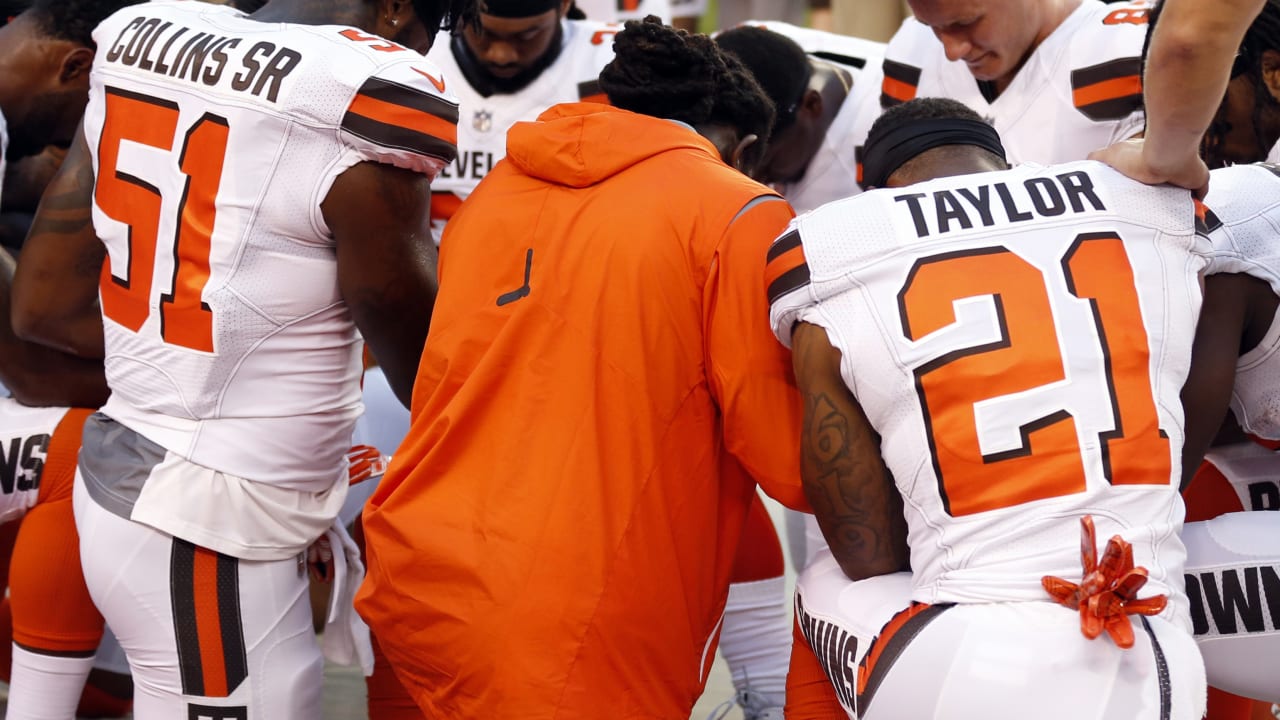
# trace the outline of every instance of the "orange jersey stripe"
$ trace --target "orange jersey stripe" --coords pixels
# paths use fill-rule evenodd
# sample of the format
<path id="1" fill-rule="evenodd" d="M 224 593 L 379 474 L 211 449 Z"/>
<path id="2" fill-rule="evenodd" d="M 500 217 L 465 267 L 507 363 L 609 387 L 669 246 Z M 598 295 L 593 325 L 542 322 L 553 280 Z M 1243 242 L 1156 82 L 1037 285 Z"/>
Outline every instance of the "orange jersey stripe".
<path id="1" fill-rule="evenodd" d="M 915 98 L 917 91 L 917 86 L 886 76 L 883 80 L 882 85 L 882 93 L 890 97 L 903 102 L 909 101 Z"/>
<path id="2" fill-rule="evenodd" d="M 361 93 L 356 95 L 349 108 L 350 112 L 385 124 L 397 126 L 446 141 L 451 144 L 457 144 L 457 131 L 456 124 L 432 114 L 408 107 L 379 100 Z"/>
<path id="3" fill-rule="evenodd" d="M 200 656 L 204 685 L 204 695 L 211 697 L 225 697 L 229 694 L 222 638 L 221 620 L 218 602 L 217 556 L 214 551 L 196 546 L 194 558 L 193 593 Z"/>
<path id="4" fill-rule="evenodd" d="M 1078 88 L 1073 91 L 1073 102 L 1076 107 L 1084 107 L 1093 104 L 1135 95 L 1142 95 L 1142 89 L 1141 78 L 1138 74 L 1104 81 Z"/>
<path id="5" fill-rule="evenodd" d="M 779 278 L 788 272 L 807 263 L 802 244 L 798 245 L 778 256 L 768 263 L 765 274 L 765 288 L 770 287 Z"/>

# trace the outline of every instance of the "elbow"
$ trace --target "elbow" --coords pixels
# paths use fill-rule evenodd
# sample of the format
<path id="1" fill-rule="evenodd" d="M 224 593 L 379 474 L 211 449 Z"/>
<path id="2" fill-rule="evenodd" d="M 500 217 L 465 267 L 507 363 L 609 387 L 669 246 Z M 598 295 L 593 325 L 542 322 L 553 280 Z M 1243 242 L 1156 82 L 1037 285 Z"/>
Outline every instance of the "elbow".
<path id="1" fill-rule="evenodd" d="M 15 295 L 11 312 L 11 321 L 15 335 L 19 338 L 26 341 L 44 344 L 50 344 L 49 337 L 53 332 L 53 327 L 56 323 L 51 322 L 47 315 L 21 302 Z"/>
<path id="2" fill-rule="evenodd" d="M 88 330 L 84 328 L 85 323 L 22 307 L 15 302 L 10 318 L 14 334 L 21 340 L 65 353 L 79 358 L 99 360 L 103 357 L 101 327 L 96 323 L 91 323 Z M 91 337 L 87 334 L 96 330 L 96 337 Z M 75 330 L 78 326 L 83 331 L 78 334 Z"/>
<path id="3" fill-rule="evenodd" d="M 895 552 L 887 552 L 869 557 L 837 557 L 837 561 L 845 575 L 852 581 L 859 581 L 874 577 L 892 574 L 909 569 L 909 562 L 905 554 L 901 555 Z"/>

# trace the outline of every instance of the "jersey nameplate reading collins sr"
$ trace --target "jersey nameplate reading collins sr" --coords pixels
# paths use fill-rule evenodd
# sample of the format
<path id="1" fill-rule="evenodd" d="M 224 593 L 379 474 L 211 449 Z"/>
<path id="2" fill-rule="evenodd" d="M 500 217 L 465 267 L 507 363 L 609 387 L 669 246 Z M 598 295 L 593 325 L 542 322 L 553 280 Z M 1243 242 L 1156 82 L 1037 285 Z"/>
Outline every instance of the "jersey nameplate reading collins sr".
<path id="1" fill-rule="evenodd" d="M 156 18 L 138 17 L 128 23 L 106 52 L 106 61 L 208 86 L 216 86 L 222 81 L 234 50 L 238 50 L 242 38 L 228 38 L 205 32 L 192 32 L 190 28 Z M 244 51 L 236 52 L 239 69 L 230 76 L 228 87 L 236 92 L 244 92 L 276 102 L 282 81 L 301 61 L 302 55 L 295 50 L 262 40 Z"/>

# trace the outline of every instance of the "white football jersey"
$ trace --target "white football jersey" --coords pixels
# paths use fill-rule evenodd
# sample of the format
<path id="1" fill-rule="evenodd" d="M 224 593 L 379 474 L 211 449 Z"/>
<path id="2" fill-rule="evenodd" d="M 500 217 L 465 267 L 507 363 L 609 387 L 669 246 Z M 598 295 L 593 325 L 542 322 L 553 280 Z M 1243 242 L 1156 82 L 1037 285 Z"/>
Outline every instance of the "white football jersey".
<path id="1" fill-rule="evenodd" d="M 847 70 L 852 78 L 852 86 L 803 177 L 794 182 L 781 185 L 778 189 L 798 213 L 803 213 L 829 202 L 861 192 L 860 180 L 854 147 L 862 141 L 854 136 L 860 127 L 864 135 L 880 112 L 879 100 L 885 44 L 774 21 L 751 21 L 747 24 L 764 28 L 789 37 L 813 57 L 836 64 Z"/>
<path id="2" fill-rule="evenodd" d="M 1280 296 L 1280 174 L 1280 167 L 1267 164 L 1233 166 L 1212 171 L 1209 194 L 1204 201 L 1209 210 L 1205 220 L 1213 243 L 1213 258 L 1207 272 L 1243 272 L 1268 282 L 1276 293 Z M 1270 440 L 1280 440 L 1280 313 L 1278 313 L 1269 330 L 1259 344 L 1239 358 L 1230 407 L 1245 432 Z"/>
<path id="3" fill-rule="evenodd" d="M 1208 241 L 1195 232 L 1193 203 L 1187 191 L 1143 186 L 1098 163 L 1082 162 L 949 178 L 895 190 L 881 190 L 832 203 L 797 219 L 769 251 L 768 288 L 774 332 L 788 346 L 794 322 L 821 325 L 843 356 L 841 373 L 882 439 L 881 451 L 905 501 L 916 600 L 927 603 L 1044 600 L 1043 575 L 1080 579 L 1079 516 L 1093 514 L 1101 540 L 1118 533 L 1133 544 L 1136 561 L 1151 571 L 1150 593 L 1179 591 L 1183 550 L 1177 536 L 1184 513 L 1178 490 L 1183 425 L 1180 399 L 1201 299 L 1199 272 L 1207 262 Z"/>
<path id="4" fill-rule="evenodd" d="M 928 26 L 908 17 L 887 46 L 883 68 L 881 104 L 886 108 L 917 97 L 944 97 L 958 100 L 991 122 L 1000 135 L 1010 164 L 1032 162 L 1046 165 L 1084 159 L 1090 152 L 1140 133 L 1144 126 L 1141 80 L 1141 53 L 1146 32 L 1146 9 L 1138 6 L 1106 5 L 1098 0 L 1085 0 L 1038 46 L 1002 93 L 991 99 L 988 84 L 977 82 L 963 61 L 947 61 L 943 45 Z M 855 132 L 858 147 L 864 143 L 876 114 Z"/>
<path id="5" fill-rule="evenodd" d="M 361 161 L 388 163 L 433 177 L 454 155 L 457 103 L 445 91 L 439 70 L 414 51 L 347 27 L 261 23 L 227 7 L 202 3 L 163 1 L 129 7 L 108 18 L 93 33 L 98 46 L 84 125 L 97 176 L 93 208 L 94 227 L 109 251 L 100 286 L 105 329 L 107 379 L 112 392 L 104 412 L 141 435 L 196 464 L 235 476 L 307 491 L 326 490 L 345 475 L 345 456 L 360 402 L 361 341 L 338 288 L 335 243 L 319 207 L 338 175 Z"/>
<path id="6" fill-rule="evenodd" d="M 0 524 L 20 517 L 37 503 L 44 468 L 50 443 L 59 424 L 67 413 L 67 407 L 28 407 L 8 397 L 0 399 Z"/>
<path id="7" fill-rule="evenodd" d="M 558 103 L 584 101 L 607 102 L 599 86 L 598 74 L 613 57 L 613 37 L 623 26 L 589 21 L 562 20 L 562 46 L 559 56 L 531 83 L 516 93 L 486 93 L 468 83 L 458 60 L 458 54 L 463 52 L 461 36 L 440 38 L 427 55 L 452 80 L 451 89 L 460 97 L 460 116 L 458 128 L 458 151 L 456 160 L 442 169 L 432 188 L 432 230 L 438 245 L 445 224 L 480 181 L 505 154 L 507 130 L 517 122 L 535 120 L 543 111 Z"/>

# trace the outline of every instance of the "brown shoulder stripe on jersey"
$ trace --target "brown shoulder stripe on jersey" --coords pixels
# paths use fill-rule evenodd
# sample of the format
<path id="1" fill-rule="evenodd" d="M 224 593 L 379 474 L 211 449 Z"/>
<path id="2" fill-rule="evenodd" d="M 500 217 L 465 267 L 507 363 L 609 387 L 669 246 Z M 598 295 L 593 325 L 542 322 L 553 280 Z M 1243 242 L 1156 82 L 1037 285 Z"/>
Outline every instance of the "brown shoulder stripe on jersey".
<path id="1" fill-rule="evenodd" d="M 884 77 L 882 83 L 882 93 L 880 99 L 883 108 L 888 108 L 912 100 L 916 95 L 921 73 L 921 68 L 886 59 L 883 62 Z"/>
<path id="2" fill-rule="evenodd" d="M 824 60 L 861 69 L 865 67 L 867 63 L 867 59 L 862 57 L 857 57 L 829 51 L 816 51 L 808 54 L 814 57 Z"/>
<path id="3" fill-rule="evenodd" d="M 356 94 L 342 120 L 343 129 L 376 144 L 410 151 L 451 161 L 456 157 L 458 110 L 457 105 L 430 93 L 379 78 L 369 78 Z"/>
<path id="4" fill-rule="evenodd" d="M 784 295 L 808 284 L 810 280 L 810 272 L 804 253 L 799 231 L 793 230 L 778 238 L 769 248 L 766 259 L 765 284 L 770 305 Z"/>
<path id="5" fill-rule="evenodd" d="M 1124 118 L 1143 107 L 1141 72 L 1141 59 L 1137 57 L 1127 57 L 1072 71 L 1071 80 L 1074 106 L 1087 117 L 1094 121 L 1116 120 Z"/>
<path id="6" fill-rule="evenodd" d="M 1196 231 L 1203 235 L 1207 235 L 1221 227 L 1223 223 L 1214 212 L 1198 199 L 1193 199 L 1196 220 L 1195 223 Z"/>
<path id="7" fill-rule="evenodd" d="M 170 571 L 172 614 L 179 660 L 183 694 L 210 697 L 228 697 L 247 679 L 247 661 L 238 590 L 238 559 L 174 538 L 171 552 Z"/>
<path id="8" fill-rule="evenodd" d="M 598 80 L 585 81 L 577 85 L 579 101 L 586 102 L 593 102 L 603 104 L 610 104 L 607 95 L 603 90 Z"/>
<path id="9" fill-rule="evenodd" d="M 895 615 L 872 641 L 859 666 L 857 688 L 857 709 L 859 717 L 863 716 L 888 672 L 909 643 L 931 622 L 943 612 L 951 608 L 954 604 L 930 605 L 913 601 L 910 606 Z"/>

